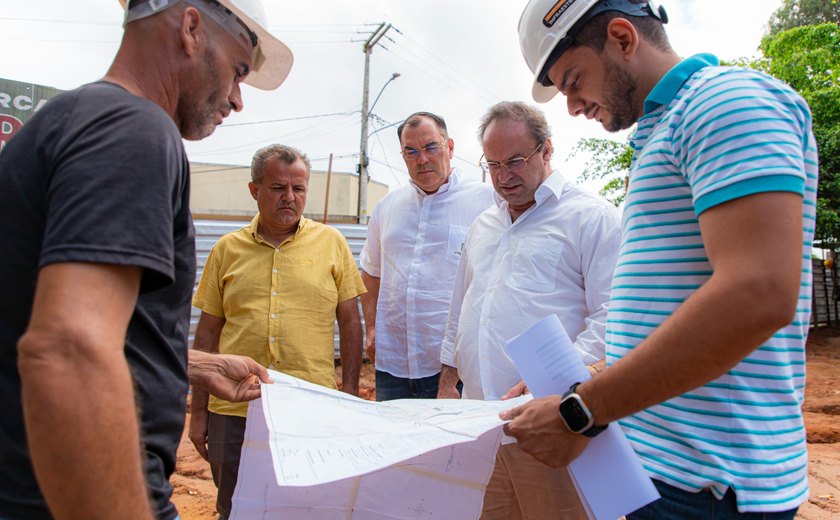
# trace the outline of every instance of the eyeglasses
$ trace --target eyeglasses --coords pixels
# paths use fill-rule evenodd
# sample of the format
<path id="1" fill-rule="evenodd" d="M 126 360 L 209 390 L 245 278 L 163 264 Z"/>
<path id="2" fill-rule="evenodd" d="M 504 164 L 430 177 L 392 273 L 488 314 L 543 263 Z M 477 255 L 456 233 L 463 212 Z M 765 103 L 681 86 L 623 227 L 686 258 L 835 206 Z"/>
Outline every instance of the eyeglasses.
<path id="1" fill-rule="evenodd" d="M 415 149 L 410 147 L 404 147 L 401 152 L 405 159 L 416 160 L 421 152 L 425 152 L 429 156 L 434 156 L 446 145 L 447 141 L 443 141 L 438 143 L 431 143 L 426 145 L 419 149 Z"/>
<path id="2" fill-rule="evenodd" d="M 502 167 L 512 173 L 517 173 L 524 170 L 530 158 L 545 145 L 541 143 L 526 157 L 515 157 L 506 161 L 499 162 L 497 161 L 479 161 L 479 166 L 486 172 L 495 175 L 501 172 Z"/>

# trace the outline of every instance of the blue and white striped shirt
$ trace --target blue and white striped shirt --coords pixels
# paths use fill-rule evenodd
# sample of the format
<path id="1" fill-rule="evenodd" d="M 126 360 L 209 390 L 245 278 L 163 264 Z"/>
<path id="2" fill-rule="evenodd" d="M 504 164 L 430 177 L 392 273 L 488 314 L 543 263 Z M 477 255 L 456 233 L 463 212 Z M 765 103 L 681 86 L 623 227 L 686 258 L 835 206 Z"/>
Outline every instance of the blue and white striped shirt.
<path id="1" fill-rule="evenodd" d="M 697 215 L 719 204 L 756 193 L 785 191 L 803 194 L 803 234 L 801 286 L 795 321 L 783 328 L 723 376 L 685 394 L 619 421 L 651 477 L 692 492 L 708 487 L 720 498 L 733 487 L 741 512 L 780 511 L 796 507 L 808 497 L 806 440 L 801 410 L 805 381 L 805 342 L 810 318 L 811 298 L 810 254 L 815 224 L 818 163 L 810 112 L 804 100 L 783 82 L 744 68 L 720 67 L 714 55 L 697 55 L 680 63 L 661 79 L 645 101 L 645 113 L 632 140 L 634 154 L 622 223 L 622 244 L 613 282 L 607 328 L 607 361 L 611 364 L 626 355 L 664 321 L 713 274 L 701 236 Z"/>

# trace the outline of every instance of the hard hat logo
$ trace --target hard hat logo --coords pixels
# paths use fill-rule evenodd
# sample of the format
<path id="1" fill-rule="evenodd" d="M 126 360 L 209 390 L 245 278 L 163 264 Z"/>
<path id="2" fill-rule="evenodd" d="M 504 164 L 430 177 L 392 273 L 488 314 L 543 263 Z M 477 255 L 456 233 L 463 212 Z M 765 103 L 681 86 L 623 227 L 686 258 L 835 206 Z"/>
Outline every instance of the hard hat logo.
<path id="1" fill-rule="evenodd" d="M 637 3 L 631 0 L 530 0 L 523 11 L 519 23 L 519 35 L 522 54 L 535 79 L 532 89 L 532 96 L 534 100 L 541 103 L 549 101 L 558 93 L 547 77 L 547 72 L 563 53 L 573 45 L 576 36 L 584 25 L 595 16 L 610 11 L 615 11 L 627 16 L 640 17 L 650 16 L 657 18 L 663 23 L 667 23 L 667 16 L 661 7 L 657 8 L 650 2 Z"/>
<path id="2" fill-rule="evenodd" d="M 562 15 L 568 11 L 568 10 L 576 0 L 560 0 L 550 9 L 543 19 L 543 24 L 547 27 L 552 27 Z"/>
<path id="3" fill-rule="evenodd" d="M 122 6 L 127 9 L 124 25 L 155 14 L 181 2 L 185 2 L 207 14 L 217 23 L 231 33 L 238 42 L 244 46 L 251 56 L 251 72 L 245 80 L 246 84 L 265 90 L 271 90 L 278 87 L 287 77 L 293 63 L 293 54 L 287 46 L 268 31 L 265 13 L 260 0 L 155 0 L 127 7 L 128 0 L 119 0 Z"/>

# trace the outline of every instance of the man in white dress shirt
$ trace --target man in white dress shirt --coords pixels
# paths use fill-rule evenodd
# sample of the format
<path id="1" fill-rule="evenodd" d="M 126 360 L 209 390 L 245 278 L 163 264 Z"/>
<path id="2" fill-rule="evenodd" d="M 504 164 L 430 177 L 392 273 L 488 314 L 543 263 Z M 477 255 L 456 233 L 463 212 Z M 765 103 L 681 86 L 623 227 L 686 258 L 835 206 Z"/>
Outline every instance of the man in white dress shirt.
<path id="1" fill-rule="evenodd" d="M 378 401 L 405 398 L 435 398 L 438 394 L 438 382 L 440 370 L 440 349 L 447 318 L 453 285 L 467 230 L 477 215 L 493 204 L 493 191 L 489 185 L 466 180 L 450 164 L 454 149 L 454 140 L 448 136 L 445 122 L 440 116 L 426 112 L 418 112 L 408 117 L 398 128 L 403 157 L 410 176 L 410 184 L 389 194 L 375 208 L 368 226 L 367 239 L 361 254 L 362 277 L 368 290 L 362 297 L 366 334 L 366 349 L 376 368 L 376 397 Z"/>
<path id="2" fill-rule="evenodd" d="M 489 173 L 496 192 L 496 205 L 479 215 L 468 232 L 455 284 L 447 327 L 441 351 L 442 370 L 439 397 L 448 396 L 459 377 L 463 382 L 463 398 L 494 400 L 523 393 L 524 386 L 514 364 L 503 351 L 504 343 L 547 315 L 557 314 L 585 364 L 592 366 L 604 359 L 607 304 L 620 241 L 619 211 L 606 201 L 571 184 L 549 166 L 553 149 L 548 125 L 541 111 L 519 102 L 503 102 L 492 107 L 482 120 L 479 133 L 484 153 L 482 168 Z M 586 518 L 565 468 L 554 469 L 540 463 L 511 443 L 500 447 L 493 476 L 487 488 L 482 519 L 529 518 Z"/>

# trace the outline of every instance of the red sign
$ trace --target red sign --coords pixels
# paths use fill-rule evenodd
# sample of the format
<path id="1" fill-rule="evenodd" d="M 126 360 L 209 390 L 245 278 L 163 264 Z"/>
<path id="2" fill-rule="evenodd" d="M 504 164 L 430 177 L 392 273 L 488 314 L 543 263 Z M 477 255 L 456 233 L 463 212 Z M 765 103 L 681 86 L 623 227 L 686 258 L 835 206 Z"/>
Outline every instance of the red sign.
<path id="1" fill-rule="evenodd" d="M 13 116 L 4 114 L 0 114 L 0 152 L 15 134 L 16 132 L 20 130 L 23 124 L 20 120 Z"/>

